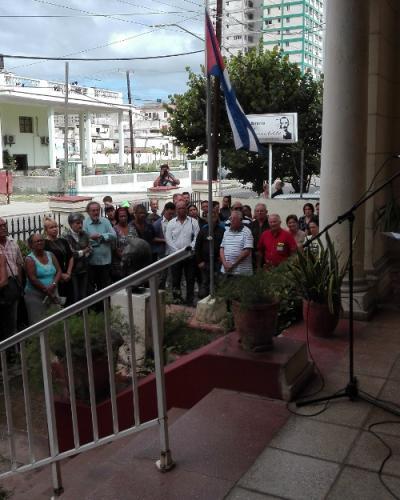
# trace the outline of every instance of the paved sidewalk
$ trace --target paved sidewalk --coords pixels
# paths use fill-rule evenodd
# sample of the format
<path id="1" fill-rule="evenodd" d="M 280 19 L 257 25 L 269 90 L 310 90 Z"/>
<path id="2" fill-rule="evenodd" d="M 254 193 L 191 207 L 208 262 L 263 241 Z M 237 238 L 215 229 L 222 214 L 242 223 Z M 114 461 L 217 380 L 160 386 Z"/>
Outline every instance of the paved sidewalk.
<path id="1" fill-rule="evenodd" d="M 49 211 L 49 205 L 48 201 L 42 202 L 15 202 L 11 201 L 10 205 L 0 205 L 0 217 L 7 217 L 16 216 L 29 215 L 47 212 Z"/>

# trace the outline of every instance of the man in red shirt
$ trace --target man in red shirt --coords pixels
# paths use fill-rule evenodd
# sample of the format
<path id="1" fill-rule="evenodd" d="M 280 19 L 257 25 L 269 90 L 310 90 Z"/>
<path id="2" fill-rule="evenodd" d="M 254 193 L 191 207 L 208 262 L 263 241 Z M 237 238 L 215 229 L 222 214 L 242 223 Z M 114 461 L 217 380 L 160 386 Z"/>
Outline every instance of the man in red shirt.
<path id="1" fill-rule="evenodd" d="M 266 268 L 278 266 L 281 263 L 289 258 L 297 249 L 297 245 L 293 236 L 288 231 L 281 229 L 281 220 L 279 214 L 271 214 L 269 217 L 269 223 L 270 229 L 263 232 L 259 240 L 257 250 L 257 268 Z"/>

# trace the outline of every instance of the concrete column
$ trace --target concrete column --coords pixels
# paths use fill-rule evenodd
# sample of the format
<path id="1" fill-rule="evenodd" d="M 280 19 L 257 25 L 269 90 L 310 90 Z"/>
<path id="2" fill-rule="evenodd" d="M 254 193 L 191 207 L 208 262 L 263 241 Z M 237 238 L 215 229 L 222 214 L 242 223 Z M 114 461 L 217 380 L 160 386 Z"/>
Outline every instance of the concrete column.
<path id="1" fill-rule="evenodd" d="M 85 160 L 85 130 L 84 113 L 79 113 L 79 139 L 80 155 L 80 159 L 84 164 Z"/>
<path id="2" fill-rule="evenodd" d="M 48 112 L 48 131 L 49 143 L 48 147 L 49 157 L 49 165 L 52 169 L 56 168 L 56 157 L 55 138 L 55 134 L 54 113 L 54 109 L 49 107 Z"/>
<path id="3" fill-rule="evenodd" d="M 362 0 L 328 0 L 326 14 L 327 27 L 326 32 L 325 49 L 323 117 L 321 180 L 321 228 L 330 222 L 353 205 L 365 191 L 366 154 L 368 105 L 368 53 L 369 31 L 369 3 Z M 356 278 L 363 276 L 364 245 L 364 209 L 360 208 L 356 215 L 355 233 L 356 239 L 354 250 L 354 269 Z M 348 245 L 348 227 L 346 222 L 333 228 L 330 233 L 342 253 L 345 261 Z"/>
<path id="4" fill-rule="evenodd" d="M 85 116 L 85 124 L 86 146 L 86 167 L 90 169 L 92 168 L 92 146 L 91 125 L 91 117 L 89 112 Z"/>
<path id="5" fill-rule="evenodd" d="M 322 137 L 321 190 L 321 214 L 320 223 L 321 229 L 351 207 L 363 194 L 366 188 L 367 136 L 368 106 L 368 58 L 369 36 L 369 3 L 362 0 L 328 0 L 326 12 L 326 37 L 325 42 L 324 87 Z M 354 309 L 356 318 L 365 319 L 371 312 L 374 301 L 374 289 L 364 281 L 364 241 L 365 207 L 357 209 L 354 230 L 354 272 L 355 282 Z M 348 232 L 348 221 L 336 226 L 329 231 L 345 263 L 347 258 L 349 243 Z M 343 308 L 348 311 L 348 283 L 343 286 Z"/>
<path id="6" fill-rule="evenodd" d="M 0 169 L 2 169 L 4 168 L 3 161 L 3 142 L 2 125 L 2 118 L 0 113 Z"/>
<path id="7" fill-rule="evenodd" d="M 119 166 L 122 167 L 124 166 L 124 139 L 123 118 L 123 114 L 121 111 L 118 115 L 118 126 L 119 146 Z"/>

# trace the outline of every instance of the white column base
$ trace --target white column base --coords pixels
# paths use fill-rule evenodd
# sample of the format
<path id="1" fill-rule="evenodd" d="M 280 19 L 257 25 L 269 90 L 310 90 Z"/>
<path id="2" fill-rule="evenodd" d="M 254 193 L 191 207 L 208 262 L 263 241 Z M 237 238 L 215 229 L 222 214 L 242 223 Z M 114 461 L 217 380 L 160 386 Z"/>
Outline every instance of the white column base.
<path id="1" fill-rule="evenodd" d="M 150 301 L 150 290 L 146 289 L 144 293 L 138 294 L 132 293 L 132 299 L 133 313 L 135 332 L 135 337 L 136 361 L 138 366 L 143 366 L 145 360 L 146 350 L 152 346 L 152 339 Z M 126 376 L 130 376 L 130 351 L 129 347 L 130 339 L 124 338 L 125 343 L 120 348 L 118 360 L 119 370 Z M 120 308 L 121 313 L 125 321 L 129 323 L 129 316 L 126 291 L 123 290 L 118 292 L 111 297 L 111 306 Z M 159 290 L 160 304 L 159 314 L 161 315 L 161 332 L 163 337 L 163 327 L 165 315 L 165 290 Z"/>
<path id="2" fill-rule="evenodd" d="M 364 321 L 368 321 L 376 308 L 377 298 L 377 284 L 375 280 L 371 281 L 361 280 L 354 280 L 353 305 L 354 319 Z M 349 307 L 350 303 L 349 298 L 348 283 L 346 280 L 342 286 L 342 305 L 345 319 L 349 317 Z"/>

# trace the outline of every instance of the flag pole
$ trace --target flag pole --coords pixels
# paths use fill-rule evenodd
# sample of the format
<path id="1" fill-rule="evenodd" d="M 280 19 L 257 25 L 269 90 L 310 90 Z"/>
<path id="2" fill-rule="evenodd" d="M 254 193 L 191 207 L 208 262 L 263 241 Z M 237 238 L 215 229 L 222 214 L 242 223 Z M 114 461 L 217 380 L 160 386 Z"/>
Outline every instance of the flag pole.
<path id="1" fill-rule="evenodd" d="M 211 91 L 211 75 L 208 74 L 208 68 L 207 63 L 208 59 L 207 48 L 207 23 L 205 17 L 205 61 L 206 83 L 206 124 L 207 146 L 207 165 L 208 187 L 208 229 L 209 251 L 209 270 L 210 296 L 214 297 L 215 293 L 214 270 L 214 245 L 213 236 L 212 213 L 213 206 L 212 199 L 212 181 L 214 168 L 213 167 L 214 156 L 213 152 L 212 129 L 212 114 Z M 205 13 L 208 14 L 208 0 L 206 0 L 205 7 Z"/>

